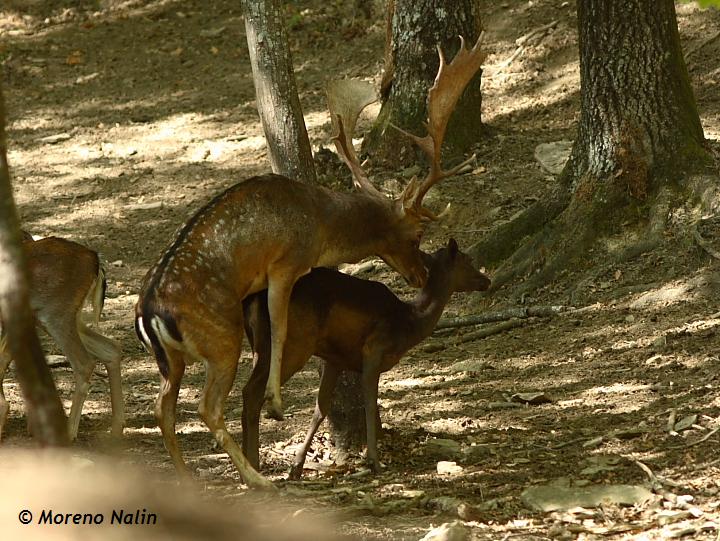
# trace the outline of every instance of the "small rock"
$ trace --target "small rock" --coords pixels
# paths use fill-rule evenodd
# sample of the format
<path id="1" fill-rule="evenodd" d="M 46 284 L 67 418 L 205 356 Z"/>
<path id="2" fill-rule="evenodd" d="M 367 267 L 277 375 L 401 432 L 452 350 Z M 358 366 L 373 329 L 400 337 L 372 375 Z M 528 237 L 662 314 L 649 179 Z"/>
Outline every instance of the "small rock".
<path id="1" fill-rule="evenodd" d="M 478 508 L 463 502 L 458 505 L 457 510 L 458 517 L 467 522 L 476 521 L 481 521 L 483 517 L 481 512 Z"/>
<path id="2" fill-rule="evenodd" d="M 112 262 L 109 264 L 113 267 L 122 267 L 124 266 L 124 262 L 121 260 L 116 260 Z"/>
<path id="3" fill-rule="evenodd" d="M 448 368 L 451 373 L 466 372 L 482 372 L 488 369 L 488 363 L 480 360 L 466 360 L 464 361 L 460 361 L 455 363 Z"/>
<path id="4" fill-rule="evenodd" d="M 545 170 L 554 175 L 557 175 L 561 173 L 570 154 L 573 142 L 564 140 L 537 145 L 534 152 L 535 158 Z"/>
<path id="5" fill-rule="evenodd" d="M 462 503 L 459 499 L 451 497 L 445 496 L 435 498 L 431 499 L 428 503 L 431 507 L 438 510 L 442 512 L 456 514 L 459 507 Z"/>
<path id="6" fill-rule="evenodd" d="M 652 348 L 657 351 L 664 349 L 667 345 L 667 339 L 665 335 L 662 335 L 653 340 L 652 344 Z"/>
<path id="7" fill-rule="evenodd" d="M 529 393 L 516 393 L 511 396 L 511 402 L 524 403 L 534 405 L 549 403 L 552 403 L 552 399 L 551 399 L 543 392 L 533 392 Z"/>
<path id="8" fill-rule="evenodd" d="M 439 438 L 427 441 L 425 445 L 425 454 L 431 456 L 442 458 L 453 458 L 461 456 L 461 446 L 457 441 L 449 439 Z"/>
<path id="9" fill-rule="evenodd" d="M 463 472 L 463 468 L 453 461 L 439 461 L 437 464 L 437 473 L 441 475 L 455 475 Z"/>
<path id="10" fill-rule="evenodd" d="M 634 323 L 635 321 L 635 316 L 631 314 L 630 314 L 625 317 L 625 322 L 630 323 Z"/>
<path id="11" fill-rule="evenodd" d="M 461 521 L 455 521 L 451 523 L 445 523 L 438 527 L 430 530 L 420 541 L 465 541 L 471 538 L 469 530 Z"/>
<path id="12" fill-rule="evenodd" d="M 487 445 L 472 445 L 466 446 L 463 450 L 464 458 L 464 463 L 471 464 L 486 460 L 493 455 L 493 450 L 491 446 Z"/>

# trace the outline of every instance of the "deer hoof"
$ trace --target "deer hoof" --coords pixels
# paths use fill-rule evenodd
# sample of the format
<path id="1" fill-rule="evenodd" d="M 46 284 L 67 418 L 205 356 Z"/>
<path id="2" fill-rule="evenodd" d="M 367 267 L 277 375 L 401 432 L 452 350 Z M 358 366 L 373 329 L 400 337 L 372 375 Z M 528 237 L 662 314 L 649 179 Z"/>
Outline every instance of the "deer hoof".
<path id="1" fill-rule="evenodd" d="M 266 416 L 277 421 L 284 421 L 284 415 L 282 403 L 281 399 L 273 396 L 274 397 L 268 397 L 268 402 L 266 410 Z"/>

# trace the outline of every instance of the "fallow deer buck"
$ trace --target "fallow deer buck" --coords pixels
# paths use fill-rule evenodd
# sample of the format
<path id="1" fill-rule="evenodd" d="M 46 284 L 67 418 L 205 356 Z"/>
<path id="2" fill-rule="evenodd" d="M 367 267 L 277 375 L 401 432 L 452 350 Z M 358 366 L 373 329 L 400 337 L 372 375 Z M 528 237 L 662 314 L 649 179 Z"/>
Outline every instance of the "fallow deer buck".
<path id="1" fill-rule="evenodd" d="M 39 325 L 47 331 L 64 353 L 74 373 L 75 386 L 69 419 L 69 433 L 71 440 L 77 437 L 82 409 L 90 388 L 90 380 L 98 359 L 105 365 L 109 376 L 112 411 L 111 431 L 114 436 L 121 436 L 124 424 L 124 402 L 122 392 L 120 368 L 121 352 L 114 342 L 86 325 L 83 319 L 83 308 L 88 303 L 91 307 L 96 325 L 103 309 L 106 282 L 103 268 L 96 252 L 79 244 L 62 238 L 50 237 L 34 241 L 27 233 L 23 233 L 23 247 L 30 276 L 30 303 Z M 8 415 L 9 407 L 2 388 L 2 382 L 11 359 L 0 331 L 0 436 Z"/>
<path id="2" fill-rule="evenodd" d="M 367 432 L 367 463 L 376 472 L 378 468 L 376 422 L 379 375 L 393 368 L 408 350 L 424 340 L 433 330 L 452 294 L 461 291 L 484 291 L 490 286 L 490 279 L 474 267 L 469 256 L 459 250 L 452 238 L 445 247 L 427 256 L 428 278 L 425 286 L 411 302 L 402 302 L 382 283 L 357 278 L 333 270 L 320 268 L 299 279 L 293 290 L 289 306 L 288 333 L 283 354 L 282 377 L 283 383 L 303 367 L 313 354 L 325 360 L 312 423 L 304 442 L 297 452 L 290 477 L 300 479 L 307 452 L 316 431 L 329 411 L 337 378 L 342 370 L 361 372 Z M 259 422 L 264 390 L 269 371 L 270 332 L 266 292 L 261 292 L 245 298 L 244 305 L 246 333 L 253 348 L 255 361 L 252 373 L 243 390 L 243 449 L 250 463 L 257 468 L 259 464 Z"/>
<path id="3" fill-rule="evenodd" d="M 141 341 L 154 353 L 161 375 L 161 387 L 155 411 L 166 446 L 179 473 L 188 474 L 175 435 L 175 406 L 186 363 L 205 361 L 206 381 L 199 404 L 199 414 L 249 486 L 271 488 L 271 484 L 253 469 L 225 427 L 223 408 L 236 374 L 243 333 L 242 299 L 267 287 L 271 334 L 270 374 L 266 391 L 270 416 L 282 419 L 282 405 L 280 397 L 281 359 L 287 331 L 288 304 L 294 282 L 315 267 L 358 261 L 373 254 L 380 257 L 416 287 L 425 284 L 426 272 L 419 246 L 425 223 L 436 216 L 422 205 L 423 198 L 432 185 L 465 165 L 445 172 L 439 165 L 439 156 L 448 118 L 468 82 L 479 68 L 485 56 L 480 49 L 481 37 L 473 49 L 465 49 L 464 42 L 452 63 L 446 64 L 442 55 L 437 78 L 429 94 L 429 136 L 414 138 L 431 159 L 431 170 L 424 182 L 411 181 L 399 198 L 389 199 L 374 187 L 362 169 L 351 143 L 352 129 L 361 110 L 374 99 L 361 91 L 344 93 L 348 85 L 341 85 L 329 98 L 333 123 L 338 127 L 335 142 L 339 154 L 351 170 L 358 193 L 340 193 L 273 174 L 247 179 L 215 197 L 188 221 L 154 267 L 146 275 L 136 307 L 136 331 Z"/>

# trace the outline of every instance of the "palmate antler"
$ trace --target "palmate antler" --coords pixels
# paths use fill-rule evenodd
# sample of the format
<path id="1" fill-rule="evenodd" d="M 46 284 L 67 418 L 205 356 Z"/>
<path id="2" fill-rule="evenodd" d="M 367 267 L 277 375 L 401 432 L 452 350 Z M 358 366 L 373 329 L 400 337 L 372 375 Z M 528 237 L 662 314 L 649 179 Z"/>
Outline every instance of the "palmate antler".
<path id="1" fill-rule="evenodd" d="M 481 49 L 484 36 L 483 31 L 472 49 L 467 49 L 462 35 L 459 50 L 451 62 L 447 63 L 442 51 L 438 45 L 440 65 L 433 85 L 428 92 L 428 120 L 426 124 L 428 135 L 421 138 L 393 126 L 414 141 L 430 159 L 430 171 L 421 183 L 414 177 L 405 188 L 399 199 L 405 212 L 412 212 L 424 219 L 436 220 L 440 217 L 421 205 L 424 197 L 431 187 L 442 179 L 453 175 L 475 159 L 474 155 L 450 170 L 443 170 L 440 162 L 441 150 L 449 119 L 467 85 L 481 66 L 487 55 Z M 383 196 L 374 186 L 361 166 L 352 144 L 352 136 L 358 116 L 365 107 L 377 99 L 373 86 L 367 82 L 355 80 L 338 80 L 329 82 L 327 89 L 328 103 L 334 130 L 337 135 L 333 137 L 338 153 L 352 172 L 354 185 L 359 189 L 376 196 Z"/>
<path id="2" fill-rule="evenodd" d="M 333 138 L 338 153 L 351 171 L 355 187 L 373 195 L 384 197 L 374 186 L 361 166 L 352 143 L 352 138 L 357 120 L 362 110 L 377 99 L 373 85 L 367 82 L 358 80 L 336 80 L 328 83 L 326 90 L 333 128 L 336 134 Z"/>
<path id="3" fill-rule="evenodd" d="M 430 162 L 430 171 L 420 184 L 415 177 L 408 184 L 402 194 L 403 207 L 407 210 L 412 210 L 430 219 L 438 219 L 436 215 L 422 206 L 423 197 L 431 187 L 442 179 L 453 175 L 475 159 L 474 155 L 457 166 L 449 170 L 443 170 L 440 162 L 441 150 L 450 116 L 467 85 L 477 72 L 486 57 L 486 53 L 480 49 L 484 38 L 483 31 L 472 49 L 466 49 L 464 38 L 460 37 L 460 49 L 451 62 L 447 65 L 442 49 L 438 46 L 440 63 L 434 84 L 428 92 L 428 119 L 426 126 L 429 134 L 421 138 L 407 132 L 395 126 L 394 127 L 412 139 L 428 157 Z"/>

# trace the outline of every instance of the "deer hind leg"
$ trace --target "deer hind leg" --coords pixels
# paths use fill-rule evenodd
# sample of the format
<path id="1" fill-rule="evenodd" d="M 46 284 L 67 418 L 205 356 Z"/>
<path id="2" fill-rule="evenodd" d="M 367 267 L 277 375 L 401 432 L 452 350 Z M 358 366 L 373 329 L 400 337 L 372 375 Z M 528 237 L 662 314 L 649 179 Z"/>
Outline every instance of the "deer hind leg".
<path id="1" fill-rule="evenodd" d="M 255 470 L 246 458 L 241 449 L 227 430 L 224 419 L 224 405 L 235 379 L 240 352 L 242 333 L 237 331 L 230 339 L 229 335 L 225 341 L 214 335 L 213 354 L 206 357 L 206 383 L 201 396 L 199 411 L 201 417 L 217 441 L 228 454 L 244 480 L 250 487 L 270 490 L 274 489 L 274 485 Z"/>
<path id="2" fill-rule="evenodd" d="M 295 480 L 299 480 L 302 474 L 307 452 L 319 427 L 329 412 L 332 403 L 333 393 L 339 374 L 339 370 L 333 365 L 326 361 L 324 361 L 319 390 L 316 401 L 316 405 L 310 427 L 303 443 L 296 453 L 293 464 L 290 471 L 289 478 Z"/>
<path id="3" fill-rule="evenodd" d="M 161 375 L 160 389 L 155 406 L 155 416 L 162 434 L 165 447 L 170 455 L 178 475 L 186 479 L 191 477 L 190 472 L 182 457 L 176 434 L 176 407 L 181 381 L 183 377 L 186 365 L 181 353 L 176 350 L 168 348 L 164 350 L 167 358 L 168 370 L 167 376 Z"/>
<path id="4" fill-rule="evenodd" d="M 10 352 L 7 350 L 2 337 L 0 337 L 0 441 L 2 438 L 2 433 L 9 414 L 9 405 L 4 394 L 3 385 L 4 377 L 11 360 Z"/>
<path id="5" fill-rule="evenodd" d="M 296 278 L 303 273 L 291 273 L 284 269 L 282 273 L 274 274 L 269 272 L 268 307 L 270 317 L 271 337 L 271 351 L 270 370 L 265 395 L 265 399 L 269 402 L 267 408 L 268 416 L 279 421 L 283 421 L 283 406 L 281 396 L 281 386 L 282 360 L 287 333 L 288 309 L 293 286 Z"/>
<path id="6" fill-rule="evenodd" d="M 72 442 L 77 437 L 82 409 L 90 388 L 90 380 L 97 361 L 89 354 L 82 341 L 78 329 L 78 325 L 75 319 L 59 321 L 57 319 L 52 321 L 46 321 L 44 327 L 64 353 L 72 368 L 75 380 L 75 386 L 69 418 L 69 436 Z"/>
<path id="7" fill-rule="evenodd" d="M 83 324 L 79 323 L 78 328 L 82 341 L 88 351 L 105 365 L 108 373 L 109 380 L 112 412 L 111 433 L 114 437 L 121 437 L 125 423 L 124 399 L 122 390 L 121 369 L 120 365 L 121 359 L 121 353 L 118 347 L 113 341 Z"/>

